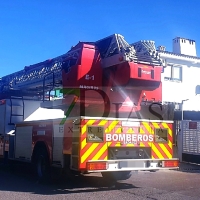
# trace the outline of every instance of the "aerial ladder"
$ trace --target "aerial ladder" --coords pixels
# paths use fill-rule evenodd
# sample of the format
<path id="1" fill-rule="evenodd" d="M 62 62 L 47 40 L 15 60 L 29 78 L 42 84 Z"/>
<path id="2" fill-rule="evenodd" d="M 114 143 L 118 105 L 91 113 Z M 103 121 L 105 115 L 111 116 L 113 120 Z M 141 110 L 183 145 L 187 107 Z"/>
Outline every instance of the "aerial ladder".
<path id="1" fill-rule="evenodd" d="M 50 92 L 56 88 L 62 88 L 62 71 L 65 67 L 68 71 L 72 65 L 77 61 L 78 55 L 78 50 L 73 51 L 73 48 L 64 54 L 55 58 L 46 60 L 42 62 L 28 66 L 25 66 L 23 70 L 4 76 L 0 80 L 0 98 L 3 99 L 7 94 L 8 96 L 11 94 L 25 96 L 34 96 L 40 98 L 40 96 L 44 96 L 46 92 Z M 102 63 L 102 68 L 106 68 L 123 62 L 132 61 L 136 63 L 149 64 L 156 66 L 164 66 L 165 64 L 163 60 L 160 57 L 155 47 L 154 41 L 141 41 L 134 43 L 130 45 L 125 41 L 123 36 L 118 34 L 114 34 L 104 39 L 90 44 L 95 44 L 99 49 L 101 53 Z M 122 61 L 119 61 L 119 57 L 121 57 Z"/>

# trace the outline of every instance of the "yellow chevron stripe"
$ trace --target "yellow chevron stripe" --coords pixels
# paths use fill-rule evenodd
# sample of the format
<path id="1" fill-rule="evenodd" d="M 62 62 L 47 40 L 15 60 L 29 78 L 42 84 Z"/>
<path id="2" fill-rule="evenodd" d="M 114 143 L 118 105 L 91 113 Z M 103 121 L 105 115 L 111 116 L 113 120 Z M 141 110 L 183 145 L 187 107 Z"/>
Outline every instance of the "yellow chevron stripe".
<path id="1" fill-rule="evenodd" d="M 82 130 L 82 134 L 84 134 L 85 133 L 87 129 L 87 125 L 91 125 L 96 121 L 94 120 L 90 120 L 83 126 Z M 83 149 L 87 143 L 86 142 L 86 138 L 82 141 L 81 145 L 81 149 Z M 107 120 L 103 120 L 97 125 L 105 125 L 107 122 Z"/>
<path id="2" fill-rule="evenodd" d="M 140 147 L 145 147 L 144 143 L 140 142 Z"/>
<path id="3" fill-rule="evenodd" d="M 81 163 L 83 163 L 87 158 L 99 144 L 97 143 L 93 143 L 91 147 L 83 154 L 85 155 L 82 155 L 81 159 Z"/>
<path id="4" fill-rule="evenodd" d="M 144 134 L 145 132 L 140 126 L 139 133 Z"/>
<path id="5" fill-rule="evenodd" d="M 171 149 L 172 149 L 172 145 L 173 146 L 171 141 L 169 141 L 168 144 Z"/>
<path id="6" fill-rule="evenodd" d="M 107 147 L 109 147 L 112 143 L 113 142 L 107 142 Z M 104 160 L 108 160 L 108 154 L 104 159 Z"/>
<path id="7" fill-rule="evenodd" d="M 134 147 L 134 144 L 132 143 L 128 144 L 125 146 L 130 147 Z"/>
<path id="8" fill-rule="evenodd" d="M 87 143 L 86 142 L 86 138 L 82 141 L 81 145 L 81 149 L 83 149 L 85 147 Z"/>
<path id="9" fill-rule="evenodd" d="M 168 128 L 168 132 L 171 137 L 172 137 L 172 131 L 168 125 L 167 123 L 162 123 L 163 127 Z M 172 145 L 173 147 L 172 142 L 172 141 L 169 140 L 168 144 L 171 149 L 172 149 Z"/>
<path id="10" fill-rule="evenodd" d="M 169 135 L 172 136 L 172 131 L 169 127 L 167 123 L 162 123 L 162 124 L 164 128 L 168 128 Z"/>
<path id="11" fill-rule="evenodd" d="M 133 128 L 129 128 L 127 131 L 127 133 L 134 133 L 134 132 Z"/>
<path id="12" fill-rule="evenodd" d="M 120 141 L 119 143 L 118 141 L 115 145 L 115 147 L 120 147 L 121 145 Z"/>
<path id="13" fill-rule="evenodd" d="M 101 120 L 101 122 L 97 125 L 102 125 L 102 126 L 106 124 L 108 121 L 109 120 Z"/>
<path id="14" fill-rule="evenodd" d="M 161 127 L 157 124 L 159 123 L 154 122 L 152 123 L 155 128 L 159 128 Z"/>
<path id="15" fill-rule="evenodd" d="M 166 154 L 168 158 L 172 158 L 172 155 L 171 154 L 164 145 L 165 144 L 159 144 L 159 145 L 165 153 Z"/>
<path id="16" fill-rule="evenodd" d="M 172 131 L 169 127 L 167 123 L 162 123 L 163 127 L 168 129 L 168 132 L 171 137 L 172 135 Z M 168 140 L 168 144 L 171 149 L 172 147 L 172 141 Z M 155 124 L 156 125 L 155 128 L 160 128 L 157 123 L 151 123 L 154 125 Z"/>
<path id="17" fill-rule="evenodd" d="M 122 133 L 122 128 L 121 127 L 117 129 L 115 133 Z"/>
<path id="18" fill-rule="evenodd" d="M 150 134 L 154 134 L 154 130 L 152 128 L 149 124 L 148 122 L 142 122 L 142 123 L 148 131 Z"/>
<path id="19" fill-rule="evenodd" d="M 142 122 L 142 123 L 148 132 L 150 134 L 154 134 L 154 132 L 150 125 L 149 126 L 149 122 Z M 152 142 L 148 142 L 149 147 L 151 147 Z"/>
<path id="20" fill-rule="evenodd" d="M 172 155 L 165 146 L 164 144 L 158 144 L 162 149 L 167 156 L 168 158 L 172 158 Z M 162 123 L 162 124 L 164 128 L 168 128 L 168 132 L 171 131 L 171 130 L 167 124 L 166 123 Z M 160 128 L 160 126 L 156 123 L 152 123 L 155 128 Z M 170 148 L 172 148 L 172 144 L 170 140 L 168 140 L 168 144 Z"/>
<path id="21" fill-rule="evenodd" d="M 111 142 L 107 142 L 108 147 L 113 143 Z"/>
<path id="22" fill-rule="evenodd" d="M 152 142 L 152 149 L 154 152 L 158 157 L 159 158 L 163 158 L 163 156 Z"/>
<path id="23" fill-rule="evenodd" d="M 105 151 L 107 148 L 107 144 L 105 143 L 104 145 L 99 151 L 92 159 L 93 160 L 98 160 Z"/>
<path id="24" fill-rule="evenodd" d="M 86 132 L 87 128 L 88 125 L 92 125 L 95 121 L 96 120 L 90 120 L 82 127 L 81 132 L 83 134 Z"/>
<path id="25" fill-rule="evenodd" d="M 106 128 L 105 132 L 107 133 L 111 132 L 118 123 L 118 121 L 116 119 L 115 121 L 111 121 L 113 122 Z"/>

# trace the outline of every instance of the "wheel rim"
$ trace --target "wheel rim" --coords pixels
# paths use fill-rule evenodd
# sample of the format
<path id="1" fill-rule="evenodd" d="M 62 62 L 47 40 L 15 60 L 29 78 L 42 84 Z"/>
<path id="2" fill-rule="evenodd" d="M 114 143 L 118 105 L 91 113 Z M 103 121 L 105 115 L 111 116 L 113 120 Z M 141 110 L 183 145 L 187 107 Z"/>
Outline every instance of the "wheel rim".
<path id="1" fill-rule="evenodd" d="M 39 158 L 38 163 L 37 170 L 38 168 L 38 173 L 39 177 L 43 178 L 45 175 L 45 173 L 47 168 L 47 164 L 44 157 L 41 155 Z"/>

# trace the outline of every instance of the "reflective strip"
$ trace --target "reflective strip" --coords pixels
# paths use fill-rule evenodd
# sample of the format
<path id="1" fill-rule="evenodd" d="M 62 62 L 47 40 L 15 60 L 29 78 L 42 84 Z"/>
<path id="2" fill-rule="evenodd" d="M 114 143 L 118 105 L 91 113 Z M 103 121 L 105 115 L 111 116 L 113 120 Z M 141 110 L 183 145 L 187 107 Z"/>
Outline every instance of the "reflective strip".
<path id="1" fill-rule="evenodd" d="M 121 126 L 121 122 L 118 120 L 109 121 L 104 119 L 100 120 L 96 120 L 92 119 L 94 120 L 88 120 L 84 125 L 82 128 L 81 133 L 82 137 L 81 144 L 81 148 L 80 157 L 81 155 L 80 163 L 80 167 L 84 168 L 86 165 L 87 160 L 107 160 L 108 158 L 107 151 L 109 146 L 116 147 L 150 147 L 152 152 L 152 159 L 160 158 L 172 158 L 172 133 L 171 126 L 166 123 L 162 122 L 163 123 L 157 122 L 149 122 L 145 121 L 139 123 L 141 124 L 139 128 L 135 127 L 133 128 L 127 127 L 123 127 Z M 95 143 L 87 143 L 86 140 L 87 125 L 97 125 L 104 126 L 105 130 L 105 135 L 106 133 L 115 134 L 127 133 L 131 134 L 134 133 L 138 133 L 138 129 L 140 134 L 147 134 L 154 135 L 154 129 L 157 128 L 167 128 L 168 130 L 168 134 L 169 138 L 168 143 L 143 142 L 141 142 L 138 144 L 122 144 L 119 142 L 111 141 L 113 142 Z"/>
<path id="2" fill-rule="evenodd" d="M 155 146 L 158 146 L 153 149 L 152 147 L 152 149 L 153 151 L 154 149 L 157 156 L 157 158 L 172 158 L 172 131 L 166 123 L 161 123 L 159 126 L 159 124 L 155 122 L 151 124 L 156 128 L 166 128 L 168 129 L 168 133 L 170 137 L 168 137 L 168 143 L 155 143 Z M 157 153 L 160 152 L 159 154 Z M 155 150 L 156 149 L 158 150 Z M 162 150 L 159 150 L 160 149 Z"/>

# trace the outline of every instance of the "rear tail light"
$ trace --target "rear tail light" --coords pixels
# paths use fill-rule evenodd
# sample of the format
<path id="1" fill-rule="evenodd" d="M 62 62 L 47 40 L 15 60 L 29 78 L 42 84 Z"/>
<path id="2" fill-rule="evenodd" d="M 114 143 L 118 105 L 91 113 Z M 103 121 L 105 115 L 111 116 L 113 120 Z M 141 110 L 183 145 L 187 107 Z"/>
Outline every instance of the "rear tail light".
<path id="1" fill-rule="evenodd" d="M 173 167 L 179 167 L 179 161 L 177 160 L 170 160 L 168 161 L 163 161 L 163 167 L 170 167 L 168 168 Z"/>
<path id="2" fill-rule="evenodd" d="M 87 165 L 87 169 L 88 171 L 91 170 L 89 171 L 94 170 L 106 170 L 107 168 L 107 163 L 105 162 L 88 162 Z"/>

